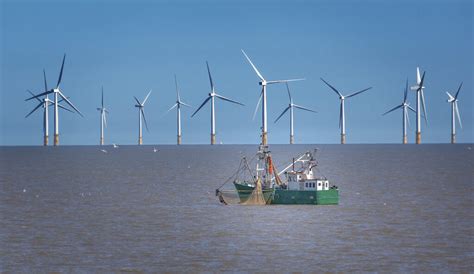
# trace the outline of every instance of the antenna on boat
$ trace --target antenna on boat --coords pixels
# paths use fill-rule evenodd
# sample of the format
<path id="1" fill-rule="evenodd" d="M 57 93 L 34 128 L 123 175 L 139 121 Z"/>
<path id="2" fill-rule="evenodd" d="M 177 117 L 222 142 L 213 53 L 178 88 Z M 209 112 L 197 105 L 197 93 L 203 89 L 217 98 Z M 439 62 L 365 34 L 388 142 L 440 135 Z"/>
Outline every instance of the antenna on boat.
<path id="1" fill-rule="evenodd" d="M 295 171 L 295 158 L 293 157 L 292 171 Z"/>

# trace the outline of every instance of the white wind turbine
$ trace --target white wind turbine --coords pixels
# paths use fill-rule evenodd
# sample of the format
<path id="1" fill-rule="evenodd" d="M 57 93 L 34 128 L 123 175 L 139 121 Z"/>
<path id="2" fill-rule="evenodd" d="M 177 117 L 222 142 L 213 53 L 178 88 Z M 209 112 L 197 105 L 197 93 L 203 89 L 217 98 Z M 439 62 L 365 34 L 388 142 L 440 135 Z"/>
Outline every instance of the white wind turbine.
<path id="1" fill-rule="evenodd" d="M 261 126 L 262 132 L 262 145 L 267 145 L 267 102 L 266 87 L 268 84 L 285 83 L 294 81 L 298 81 L 305 80 L 304 78 L 297 79 L 279 80 L 275 80 L 267 81 L 258 70 L 242 48 L 242 52 L 260 79 L 259 84 L 263 87 L 254 113 L 254 118 L 257 111 L 261 101 L 262 101 L 262 128 Z"/>
<path id="2" fill-rule="evenodd" d="M 177 145 L 180 145 L 181 143 L 181 134 L 182 136 L 181 127 L 181 105 L 188 107 L 192 107 L 182 101 L 181 100 L 179 91 L 178 86 L 176 75 L 175 76 L 176 95 L 177 97 L 176 102 L 168 111 L 168 112 L 175 108 L 177 109 Z"/>
<path id="3" fill-rule="evenodd" d="M 192 115 L 191 117 L 195 117 L 194 116 L 210 99 L 211 103 L 211 145 L 214 145 L 216 140 L 215 135 L 216 135 L 215 130 L 215 97 L 216 97 L 225 101 L 244 106 L 244 104 L 243 104 L 220 95 L 216 93 L 212 78 L 207 60 L 206 62 L 207 68 L 211 87 L 211 91 L 208 95 L 208 96 L 200 106 Z"/>
<path id="4" fill-rule="evenodd" d="M 345 144 L 345 137 L 346 133 L 345 126 L 345 103 L 344 105 L 345 100 L 351 97 L 355 96 L 372 88 L 372 87 L 367 88 L 357 92 L 351 94 L 346 96 L 342 95 L 339 91 L 327 82 L 322 78 L 319 78 L 327 85 L 338 95 L 341 102 L 340 103 L 339 127 L 341 128 L 341 144 Z"/>
<path id="5" fill-rule="evenodd" d="M 289 104 L 287 108 L 281 113 L 275 121 L 275 124 L 289 109 L 290 111 L 290 144 L 293 144 L 294 142 L 294 129 L 293 125 L 294 119 L 294 108 L 295 108 L 311 112 L 317 113 L 316 111 L 297 105 L 293 103 L 293 99 L 292 99 L 288 84 L 289 83 L 285 83 L 286 85 L 287 90 L 289 98 Z"/>
<path id="6" fill-rule="evenodd" d="M 149 92 L 143 101 L 144 102 L 140 102 L 134 95 L 134 98 L 137 104 L 134 106 L 138 108 L 139 112 L 139 132 L 138 145 L 142 145 L 142 117 L 145 124 L 147 131 L 149 131 L 148 128 L 145 116 L 144 110 L 144 106 L 148 98 L 152 91 L 150 90 Z"/>
<path id="7" fill-rule="evenodd" d="M 107 127 L 106 114 L 108 114 L 109 113 L 107 109 L 105 108 L 104 103 L 104 96 L 103 87 L 102 87 L 101 106 L 101 107 L 96 109 L 99 111 L 100 111 L 100 145 L 104 145 L 104 127 Z"/>
<path id="8" fill-rule="evenodd" d="M 28 91 L 39 103 L 32 111 L 25 116 L 25 118 L 29 117 L 32 113 L 36 111 L 39 107 L 43 106 L 43 130 L 44 134 L 43 145 L 46 146 L 48 145 L 49 137 L 49 106 L 54 105 L 53 101 L 49 99 L 47 93 L 43 99 L 40 99 L 34 94 L 29 90 Z M 47 90 L 48 92 L 45 70 L 43 70 L 44 78 L 45 93 Z M 58 105 L 58 107 L 68 111 L 73 112 L 61 105 Z"/>
<path id="9" fill-rule="evenodd" d="M 451 105 L 451 143 L 454 144 L 456 143 L 456 131 L 455 124 L 456 126 L 455 117 L 455 112 L 460 126 L 462 129 L 462 125 L 460 116 L 457 101 L 458 103 L 458 99 L 457 99 L 463 83 L 461 81 L 461 83 L 454 97 L 448 92 L 446 92 L 449 98 L 448 98 L 447 102 L 452 104 Z"/>
<path id="10" fill-rule="evenodd" d="M 407 144 L 407 124 L 409 127 L 409 117 L 408 110 L 411 110 L 416 113 L 416 112 L 407 102 L 408 84 L 408 80 L 407 78 L 404 94 L 404 98 L 402 104 L 399 105 L 382 114 L 383 115 L 385 115 L 397 109 L 401 108 L 403 111 L 402 122 L 403 138 L 402 142 L 403 144 Z"/>
<path id="11" fill-rule="evenodd" d="M 59 112 L 58 110 L 59 106 L 58 101 L 60 96 L 70 107 L 71 107 L 80 115 L 83 117 L 82 113 L 76 108 L 62 92 L 60 89 L 60 85 L 63 73 L 64 64 L 65 62 L 66 54 L 64 54 L 60 72 L 58 80 L 56 87 L 51 90 L 50 90 L 29 98 L 26 101 L 46 95 L 53 93 L 54 95 L 54 144 L 55 146 L 59 145 Z"/>
<path id="12" fill-rule="evenodd" d="M 420 77 L 420 71 L 418 66 L 417 68 L 417 81 L 416 85 L 412 86 L 410 90 L 414 90 L 416 93 L 416 144 L 420 144 L 421 142 L 421 108 L 422 106 L 425 122 L 426 124 L 427 122 L 427 117 L 425 105 L 424 95 L 423 91 L 425 87 L 423 85 L 425 75 L 424 71 L 422 77 Z"/>

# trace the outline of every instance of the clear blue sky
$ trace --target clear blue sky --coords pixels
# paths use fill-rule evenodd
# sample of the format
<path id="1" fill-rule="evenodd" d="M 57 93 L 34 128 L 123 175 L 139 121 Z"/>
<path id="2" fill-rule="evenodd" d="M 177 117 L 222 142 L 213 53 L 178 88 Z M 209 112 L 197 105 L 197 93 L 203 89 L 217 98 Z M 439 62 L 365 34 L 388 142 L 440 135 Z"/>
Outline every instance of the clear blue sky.
<path id="1" fill-rule="evenodd" d="M 308 80 L 291 84 L 295 103 L 318 110 L 318 114 L 296 111 L 295 143 L 338 143 L 340 139 L 338 125 L 339 99 L 319 78 L 323 77 L 346 94 L 372 85 L 372 90 L 352 98 L 346 104 L 347 143 L 401 143 L 401 111 L 381 117 L 382 113 L 401 102 L 406 78 L 413 84 L 417 65 L 426 70 L 425 91 L 429 125 L 422 124 L 422 138 L 424 143 L 444 143 L 450 141 L 450 108 L 445 91 L 453 91 L 464 80 L 459 105 L 463 126 L 457 134 L 458 142 L 473 142 L 473 1 L 172 1 L 9 1 L 1 0 L 1 38 L 0 145 L 42 145 L 42 115 L 40 110 L 25 120 L 24 116 L 36 105 L 33 101 L 25 102 L 27 88 L 37 92 L 43 90 L 42 69 L 46 69 L 50 88 L 57 81 L 62 55 L 67 53 L 62 85 L 62 90 L 84 114 L 85 118 L 67 112 L 60 112 L 60 143 L 66 145 L 98 144 L 99 138 L 99 121 L 100 88 L 104 85 L 106 106 L 110 111 L 106 133 L 106 143 L 137 144 L 137 110 L 132 96 L 142 99 L 149 90 L 153 91 L 145 107 L 150 133 L 144 132 L 144 144 L 174 144 L 176 140 L 176 112 L 164 113 L 175 101 L 173 74 L 177 74 L 183 100 L 195 107 L 199 106 L 210 90 L 205 61 L 209 62 L 217 90 L 223 95 L 244 103 L 244 107 L 217 100 L 217 143 L 259 143 L 260 123 L 259 115 L 253 122 L 252 116 L 260 91 L 257 77 L 240 52 L 241 47 L 246 51 L 265 77 L 269 79 L 304 77 Z M 288 104 L 284 85 L 271 85 L 269 91 L 269 143 L 289 143 L 288 115 L 275 124 L 274 120 Z M 192 110 L 183 110 L 183 144 L 209 144 L 210 111 L 207 107 L 191 119 Z M 409 131 L 409 143 L 414 141 L 414 115 L 410 114 L 412 125 Z M 409 102 L 415 107 L 415 93 L 410 91 Z M 51 115 L 50 136 L 54 135 Z"/>

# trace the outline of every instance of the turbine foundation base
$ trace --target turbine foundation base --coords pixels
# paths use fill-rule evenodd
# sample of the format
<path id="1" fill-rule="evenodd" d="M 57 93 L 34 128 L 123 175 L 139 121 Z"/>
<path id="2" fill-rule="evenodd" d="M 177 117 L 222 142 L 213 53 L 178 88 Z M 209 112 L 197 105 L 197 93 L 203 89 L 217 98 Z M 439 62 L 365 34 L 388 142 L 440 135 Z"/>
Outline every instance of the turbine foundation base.
<path id="1" fill-rule="evenodd" d="M 59 144 L 59 134 L 55 134 L 54 137 L 54 146 L 58 146 Z"/>
<path id="2" fill-rule="evenodd" d="M 138 145 L 142 145 L 143 141 L 141 135 L 138 140 Z"/>
<path id="3" fill-rule="evenodd" d="M 403 137 L 403 144 L 407 144 L 408 143 L 407 138 L 407 137 L 405 134 Z"/>
<path id="4" fill-rule="evenodd" d="M 181 145 L 181 135 L 178 135 L 177 138 L 177 145 Z"/>
<path id="5" fill-rule="evenodd" d="M 104 145 L 104 139 L 102 136 L 100 139 L 100 145 Z"/>
<path id="6" fill-rule="evenodd" d="M 262 132 L 262 145 L 267 145 L 267 132 Z"/>
<path id="7" fill-rule="evenodd" d="M 292 135 L 290 135 L 290 144 L 294 144 L 294 136 Z"/>
<path id="8" fill-rule="evenodd" d="M 216 141 L 216 137 L 215 134 L 211 134 L 211 145 L 214 145 Z"/>
<path id="9" fill-rule="evenodd" d="M 44 146 L 48 146 L 49 136 L 48 135 L 44 135 L 44 140 L 43 144 Z"/>
<path id="10" fill-rule="evenodd" d="M 345 144 L 346 142 L 346 135 L 345 134 L 341 134 L 341 144 Z"/>
<path id="11" fill-rule="evenodd" d="M 421 132 L 417 132 L 416 135 L 416 144 L 421 144 Z"/>
<path id="12" fill-rule="evenodd" d="M 451 134 L 451 144 L 455 144 L 456 142 L 456 134 Z"/>

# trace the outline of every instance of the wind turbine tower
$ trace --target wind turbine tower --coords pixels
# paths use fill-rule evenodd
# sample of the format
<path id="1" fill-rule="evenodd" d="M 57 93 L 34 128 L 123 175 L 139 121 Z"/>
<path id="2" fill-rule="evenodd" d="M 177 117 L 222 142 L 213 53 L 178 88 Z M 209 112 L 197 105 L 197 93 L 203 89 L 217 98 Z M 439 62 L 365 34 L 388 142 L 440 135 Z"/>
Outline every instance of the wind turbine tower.
<path id="1" fill-rule="evenodd" d="M 101 106 L 101 107 L 96 109 L 99 111 L 100 111 L 100 118 L 101 116 L 100 123 L 100 145 L 104 145 L 104 127 L 107 127 L 106 114 L 108 114 L 109 113 L 107 109 L 105 108 L 104 103 L 104 96 L 103 87 L 102 87 Z"/>
<path id="2" fill-rule="evenodd" d="M 168 111 L 168 112 L 175 108 L 177 109 L 177 145 L 180 145 L 182 141 L 181 121 L 181 105 L 188 107 L 192 107 L 191 106 L 181 101 L 176 75 L 175 76 L 176 95 L 177 97 L 176 102 Z"/>
<path id="3" fill-rule="evenodd" d="M 51 90 L 50 90 L 29 98 L 26 101 L 46 95 L 53 93 L 54 95 L 54 145 L 57 146 L 59 145 L 59 107 L 60 107 L 58 103 L 59 97 L 60 97 L 82 117 L 83 117 L 82 113 L 76 108 L 62 92 L 60 89 L 61 80 L 62 80 L 63 71 L 66 55 L 67 54 L 64 54 L 62 63 L 59 78 L 56 87 Z"/>
<path id="4" fill-rule="evenodd" d="M 340 111 L 339 122 L 339 126 L 341 130 L 341 144 L 345 144 L 346 142 L 346 138 L 345 119 L 345 100 L 351 97 L 355 96 L 372 88 L 372 87 L 367 88 L 357 92 L 351 94 L 346 96 L 342 95 L 339 91 L 327 82 L 322 78 L 319 78 L 328 86 L 339 96 L 340 102 Z"/>
<path id="5" fill-rule="evenodd" d="M 281 113 L 275 121 L 275 124 L 289 109 L 290 111 L 290 144 L 294 144 L 294 125 L 293 127 L 294 121 L 294 108 L 295 108 L 311 112 L 317 113 L 316 111 L 297 105 L 293 103 L 293 99 L 292 99 L 288 83 L 285 83 L 286 85 L 287 90 L 289 98 L 289 104 L 287 108 Z"/>
<path id="6" fill-rule="evenodd" d="M 451 143 L 454 144 L 456 143 L 456 125 L 455 116 L 457 116 L 458 121 L 461 128 L 462 128 L 462 125 L 460 116 L 457 101 L 458 103 L 458 99 L 457 99 L 463 83 L 461 81 L 461 83 L 454 97 L 448 92 L 446 92 L 448 96 L 448 98 L 447 102 L 452 104 L 451 105 Z"/>
<path id="7" fill-rule="evenodd" d="M 191 117 L 195 117 L 194 116 L 208 101 L 211 101 L 211 145 L 213 145 L 216 143 L 215 122 L 215 98 L 216 98 L 236 104 L 244 106 L 244 104 L 238 102 L 225 97 L 220 95 L 216 93 L 212 78 L 207 60 L 206 63 L 211 87 L 211 91 L 208 95 L 208 96 L 200 106 L 192 115 Z"/>
<path id="8" fill-rule="evenodd" d="M 410 110 L 416 113 L 416 111 L 411 107 L 407 101 L 408 85 L 408 80 L 407 78 L 406 85 L 404 94 L 404 98 L 403 103 L 399 105 L 382 114 L 383 115 L 385 115 L 400 108 L 403 110 L 402 123 L 403 137 L 402 142 L 403 144 L 407 144 L 407 124 L 409 127 L 409 119 L 408 110 Z"/>
<path id="9" fill-rule="evenodd" d="M 140 102 L 134 95 L 134 98 L 137 104 L 134 106 L 138 108 L 139 120 L 139 124 L 138 141 L 138 145 L 142 145 L 143 141 L 142 136 L 142 118 L 144 122 L 147 130 L 149 132 L 145 116 L 144 110 L 144 106 L 152 91 L 150 90 L 149 92 L 143 101 L 144 102 Z"/>
<path id="10" fill-rule="evenodd" d="M 423 74 L 420 78 L 420 71 L 418 66 L 417 69 L 417 78 L 416 85 L 415 85 L 410 88 L 416 92 L 416 144 L 421 144 L 421 108 L 423 109 L 424 119 L 425 119 L 425 123 L 427 123 L 427 117 L 425 105 L 424 95 L 423 91 L 425 87 L 423 86 L 425 74 L 425 72 L 423 72 Z"/>
<path id="11" fill-rule="evenodd" d="M 266 86 L 270 84 L 282 83 L 286 83 L 288 82 L 306 80 L 303 78 L 297 79 L 279 80 L 275 80 L 267 81 L 258 70 L 251 60 L 247 55 L 243 49 L 241 51 L 256 73 L 260 80 L 258 84 L 262 86 L 262 89 L 256 109 L 257 112 L 257 110 L 261 101 L 262 101 L 262 128 L 261 126 L 262 132 L 262 145 L 267 145 L 268 142 L 267 137 L 267 99 Z"/>

